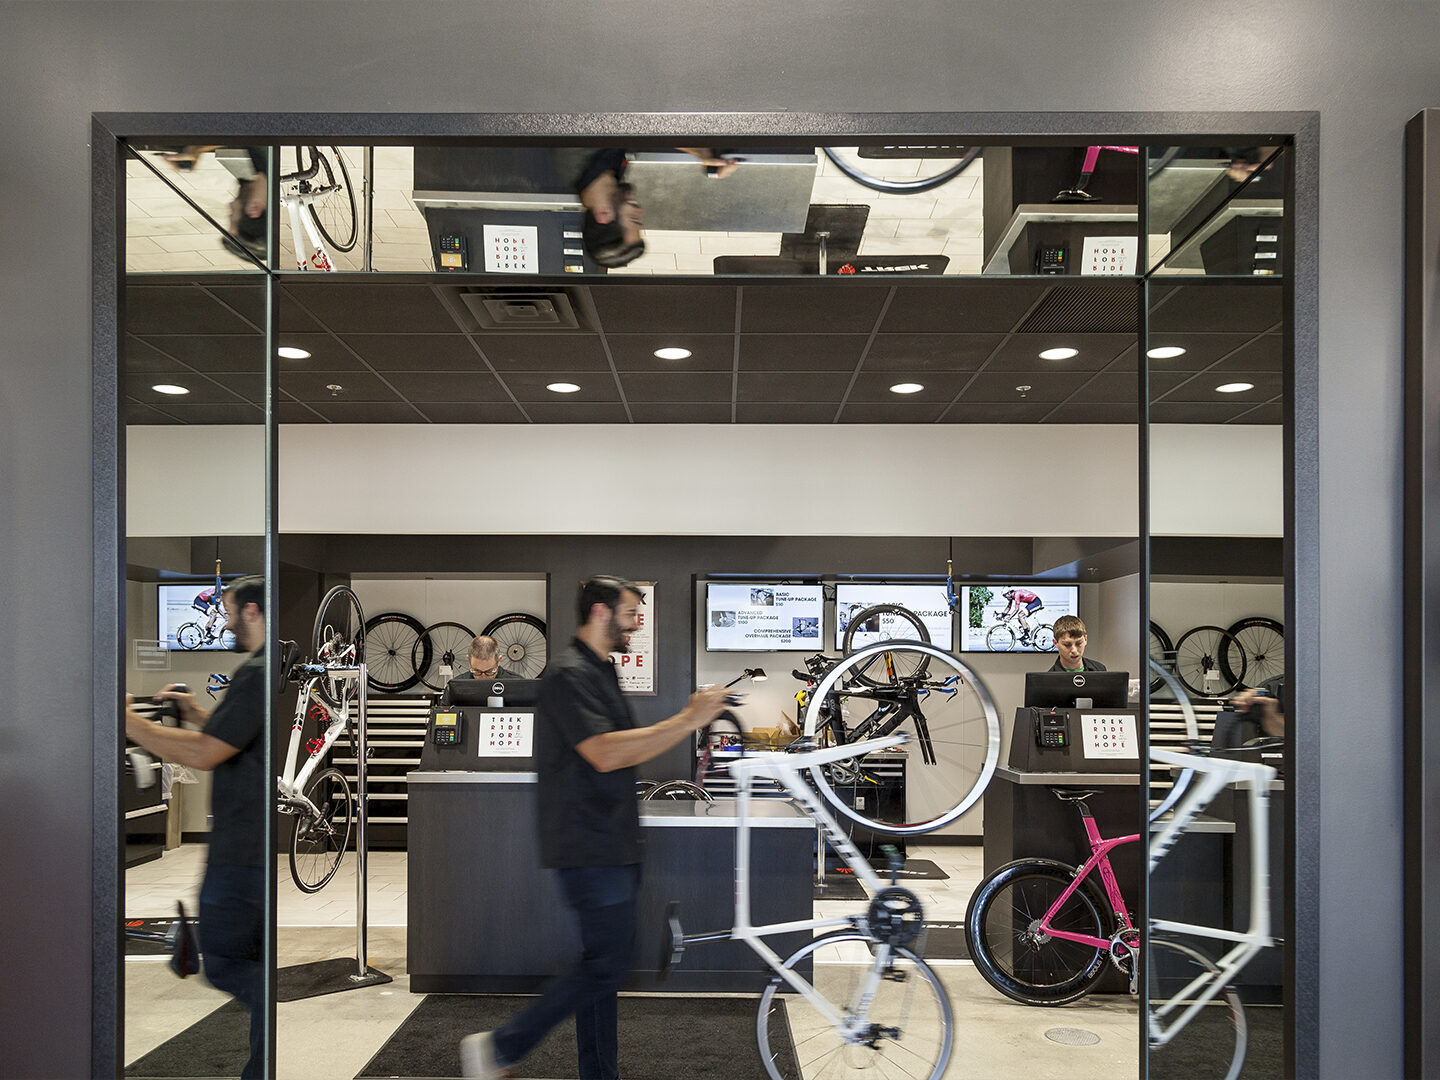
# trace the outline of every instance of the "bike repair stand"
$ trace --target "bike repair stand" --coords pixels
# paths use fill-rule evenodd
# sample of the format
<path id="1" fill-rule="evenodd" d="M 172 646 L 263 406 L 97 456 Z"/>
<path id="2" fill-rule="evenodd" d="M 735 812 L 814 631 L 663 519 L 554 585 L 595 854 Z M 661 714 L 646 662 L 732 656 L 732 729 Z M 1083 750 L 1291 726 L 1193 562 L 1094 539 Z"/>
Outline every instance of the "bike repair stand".
<path id="1" fill-rule="evenodd" d="M 367 719 L 367 682 L 365 666 L 362 661 L 357 668 L 330 668 L 333 676 L 357 680 L 358 719 L 357 723 L 356 872 L 356 956 L 318 961 L 277 969 L 276 1001 L 285 1002 L 393 982 L 392 977 L 368 965 L 367 930 L 368 919 L 367 896 L 367 771 L 366 764 L 368 744 Z"/>

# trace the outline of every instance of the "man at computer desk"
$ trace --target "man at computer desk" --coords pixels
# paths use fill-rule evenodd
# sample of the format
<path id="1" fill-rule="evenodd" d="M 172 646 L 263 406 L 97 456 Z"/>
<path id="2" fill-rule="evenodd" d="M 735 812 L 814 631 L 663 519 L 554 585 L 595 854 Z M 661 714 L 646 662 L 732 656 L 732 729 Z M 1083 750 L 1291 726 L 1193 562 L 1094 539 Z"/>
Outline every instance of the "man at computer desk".
<path id="1" fill-rule="evenodd" d="M 1055 645 L 1058 656 L 1050 671 L 1106 671 L 1105 665 L 1084 655 L 1088 639 L 1086 625 L 1078 616 L 1066 615 L 1057 619 L 1053 625 Z"/>
<path id="2" fill-rule="evenodd" d="M 501 665 L 499 647 L 495 639 L 485 635 L 475 636 L 468 652 L 468 670 L 459 672 L 453 677 L 459 679 L 493 679 L 506 680 L 517 679 L 521 676 Z"/>

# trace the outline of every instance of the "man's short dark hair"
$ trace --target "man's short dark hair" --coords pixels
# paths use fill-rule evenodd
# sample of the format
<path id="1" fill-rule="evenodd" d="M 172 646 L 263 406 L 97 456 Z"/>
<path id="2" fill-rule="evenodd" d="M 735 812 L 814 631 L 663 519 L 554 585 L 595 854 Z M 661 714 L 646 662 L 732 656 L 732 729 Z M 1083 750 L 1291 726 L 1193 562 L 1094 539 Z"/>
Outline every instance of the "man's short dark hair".
<path id="1" fill-rule="evenodd" d="M 265 582 L 263 576 L 252 575 L 237 579 L 225 587 L 223 595 L 230 596 L 233 608 L 239 609 L 250 603 L 255 603 L 263 616 L 265 609 Z"/>
<path id="2" fill-rule="evenodd" d="M 603 223 L 596 220 L 592 211 L 586 208 L 582 230 L 582 242 L 587 255 L 598 265 L 609 268 L 627 265 L 645 252 L 644 241 L 631 242 L 626 238 L 625 231 L 618 217 L 611 222 Z"/>
<path id="3" fill-rule="evenodd" d="M 630 592 L 638 596 L 643 596 L 639 587 L 629 580 L 609 575 L 596 575 L 582 582 L 579 592 L 577 607 L 579 625 L 583 627 L 588 621 L 591 608 L 596 603 L 605 604 L 613 612 L 620 601 L 621 595 L 625 592 Z"/>

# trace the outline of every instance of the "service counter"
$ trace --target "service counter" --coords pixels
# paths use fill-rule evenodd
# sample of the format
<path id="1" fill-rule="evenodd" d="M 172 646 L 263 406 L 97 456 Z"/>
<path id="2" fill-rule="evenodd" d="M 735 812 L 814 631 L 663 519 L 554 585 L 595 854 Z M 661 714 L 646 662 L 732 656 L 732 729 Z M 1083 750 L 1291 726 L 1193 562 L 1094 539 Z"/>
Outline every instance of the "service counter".
<path id="1" fill-rule="evenodd" d="M 536 991 L 548 977 L 568 967 L 579 954 L 579 935 L 553 872 L 538 867 L 536 827 L 536 775 L 531 771 L 416 771 L 409 774 L 408 963 L 413 993 L 520 993 Z M 734 915 L 735 801 L 639 802 L 646 861 L 640 897 L 639 930 L 626 989 L 658 991 L 760 991 L 769 977 L 746 944 L 726 941 L 692 946 L 664 982 L 657 980 L 665 905 L 677 899 L 686 933 L 729 929 Z M 812 918 L 814 821 L 786 800 L 755 800 L 751 802 L 752 921 L 759 924 Z M 809 935 L 804 932 L 767 939 L 783 957 L 803 943 Z"/>

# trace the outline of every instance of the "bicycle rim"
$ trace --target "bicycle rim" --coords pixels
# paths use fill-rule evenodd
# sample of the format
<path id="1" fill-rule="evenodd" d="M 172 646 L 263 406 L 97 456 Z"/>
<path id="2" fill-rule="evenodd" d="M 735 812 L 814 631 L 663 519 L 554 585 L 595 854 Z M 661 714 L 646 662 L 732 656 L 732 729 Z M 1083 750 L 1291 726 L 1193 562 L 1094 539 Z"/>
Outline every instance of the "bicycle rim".
<path id="1" fill-rule="evenodd" d="M 502 664 L 523 678 L 538 678 L 544 670 L 548 660 L 545 622 L 536 616 L 521 612 L 513 612 L 497 617 L 488 624 L 481 633 L 495 639 L 499 647 Z"/>
<path id="2" fill-rule="evenodd" d="M 1167 633 L 1152 620 L 1149 624 L 1149 652 L 1151 661 L 1167 669 L 1174 658 L 1174 646 Z M 1150 690 L 1152 694 L 1158 692 L 1165 684 L 1165 680 L 1158 676 L 1150 682 Z"/>
<path id="3" fill-rule="evenodd" d="M 320 190 L 308 208 L 313 222 L 328 245 L 340 252 L 348 252 L 355 246 L 357 233 L 356 200 L 347 167 L 338 148 L 329 146 L 328 152 L 314 147 L 319 170 L 314 182 Z M 335 163 L 332 169 L 331 157 Z"/>
<path id="4" fill-rule="evenodd" d="M 986 645 L 988 650 L 992 652 L 1012 651 L 1016 643 L 1016 634 L 1008 625 L 1000 624 L 990 628 L 986 635 Z"/>
<path id="5" fill-rule="evenodd" d="M 421 679 L 414 657 L 414 647 L 424 633 L 424 626 L 411 616 L 400 612 L 388 612 L 373 617 L 367 624 L 364 656 L 367 670 L 367 683 L 372 690 L 383 693 L 401 693 L 415 685 Z M 427 669 L 430 662 L 429 645 L 427 641 L 421 649 L 420 662 Z"/>
<path id="6" fill-rule="evenodd" d="M 315 663 L 348 667 L 358 665 L 364 654 L 365 634 L 365 619 L 358 599 L 348 586 L 336 585 L 327 592 L 317 611 L 312 631 L 312 658 Z M 327 703 L 339 707 L 346 699 L 356 695 L 358 684 L 356 679 L 320 678 L 316 688 Z"/>
<path id="7" fill-rule="evenodd" d="M 1223 649 L 1220 656 L 1221 672 L 1233 683 L 1239 683 L 1243 677 L 1252 687 L 1284 673 L 1284 626 L 1276 620 L 1263 617 L 1253 617 L 1241 620 L 1227 629 L 1232 639 Z"/>
<path id="8" fill-rule="evenodd" d="M 1188 630 L 1176 643 L 1174 671 L 1180 682 L 1192 695 L 1211 698 L 1224 697 L 1237 688 L 1246 676 L 1246 663 L 1242 650 L 1235 657 L 1238 669 L 1227 674 L 1222 668 L 1222 656 L 1232 648 L 1233 638 L 1226 630 L 1214 625 L 1201 625 Z"/>
<path id="9" fill-rule="evenodd" d="M 847 657 L 860 648 L 881 641 L 903 640 L 930 643 L 928 631 L 920 617 L 902 606 L 890 604 L 880 604 L 867 607 L 855 613 L 847 625 L 842 643 L 842 651 Z M 854 672 L 856 679 L 866 685 L 874 687 L 893 686 L 904 676 L 924 674 L 930 658 L 922 653 L 887 651 L 876 656 Z"/>
<path id="10" fill-rule="evenodd" d="M 909 1080 L 938 1080 L 944 1073 L 953 1044 L 953 1018 L 949 998 L 934 971 L 909 949 L 891 950 L 889 978 L 879 980 L 866 1018 L 877 1036 L 863 1044 L 848 1044 L 803 995 L 794 992 L 778 975 L 773 977 L 760 998 L 757 1033 L 762 1063 L 770 1080 L 905 1078 Z M 876 943 L 860 932 L 846 931 L 809 941 L 786 960 L 784 966 L 809 981 L 829 1003 L 845 1014 L 875 963 Z"/>
<path id="11" fill-rule="evenodd" d="M 854 653 L 825 674 L 808 697 L 803 733 L 814 740 L 822 727 L 821 705 L 830 695 L 838 696 L 848 715 L 842 718 L 852 742 L 894 733 L 896 747 L 904 743 L 905 756 L 879 751 L 809 770 L 816 787 L 842 817 L 871 830 L 897 835 L 925 833 L 957 819 L 978 801 L 994 772 L 999 753 L 999 721 L 992 699 L 982 682 L 961 660 L 932 644 L 890 642 L 871 645 Z M 929 669 L 918 684 L 930 688 L 918 697 L 924 725 L 913 716 L 886 732 L 887 724 L 872 714 L 887 691 L 864 686 L 852 675 L 885 652 L 923 652 L 929 659 Z M 948 682 L 956 692 L 947 694 L 938 688 Z"/>
<path id="12" fill-rule="evenodd" d="M 1195 995 L 1184 997 L 1185 989 L 1197 976 L 1218 974 L 1215 964 L 1196 949 L 1168 938 L 1150 939 L 1147 983 L 1151 1032 L 1149 1075 L 1154 1080 L 1237 1080 L 1243 1068 L 1248 1047 L 1248 1027 L 1243 1006 L 1236 991 L 1228 986 L 1212 1001 L 1203 1006 L 1183 1028 L 1176 1027 L 1180 1015 Z"/>
<path id="13" fill-rule="evenodd" d="M 441 691 L 452 677 L 469 671 L 468 651 L 476 635 L 469 628 L 456 622 L 445 621 L 428 626 L 412 647 L 411 662 L 423 683 L 432 690 Z M 449 674 L 444 673 L 444 668 L 449 668 Z M 430 659 L 425 662 L 427 653 Z"/>
<path id="14" fill-rule="evenodd" d="M 203 631 L 196 623 L 187 623 L 178 628 L 176 635 L 176 640 L 181 649 L 192 650 L 199 646 L 203 638 Z"/>
<path id="15" fill-rule="evenodd" d="M 352 801 L 348 783 L 338 770 L 331 768 L 318 773 L 307 786 L 305 795 L 320 812 L 318 818 L 307 811 L 294 814 L 290 848 L 290 868 L 294 882 L 301 891 L 308 893 L 316 892 L 331 880 L 337 872 L 349 840 L 352 815 Z"/>

